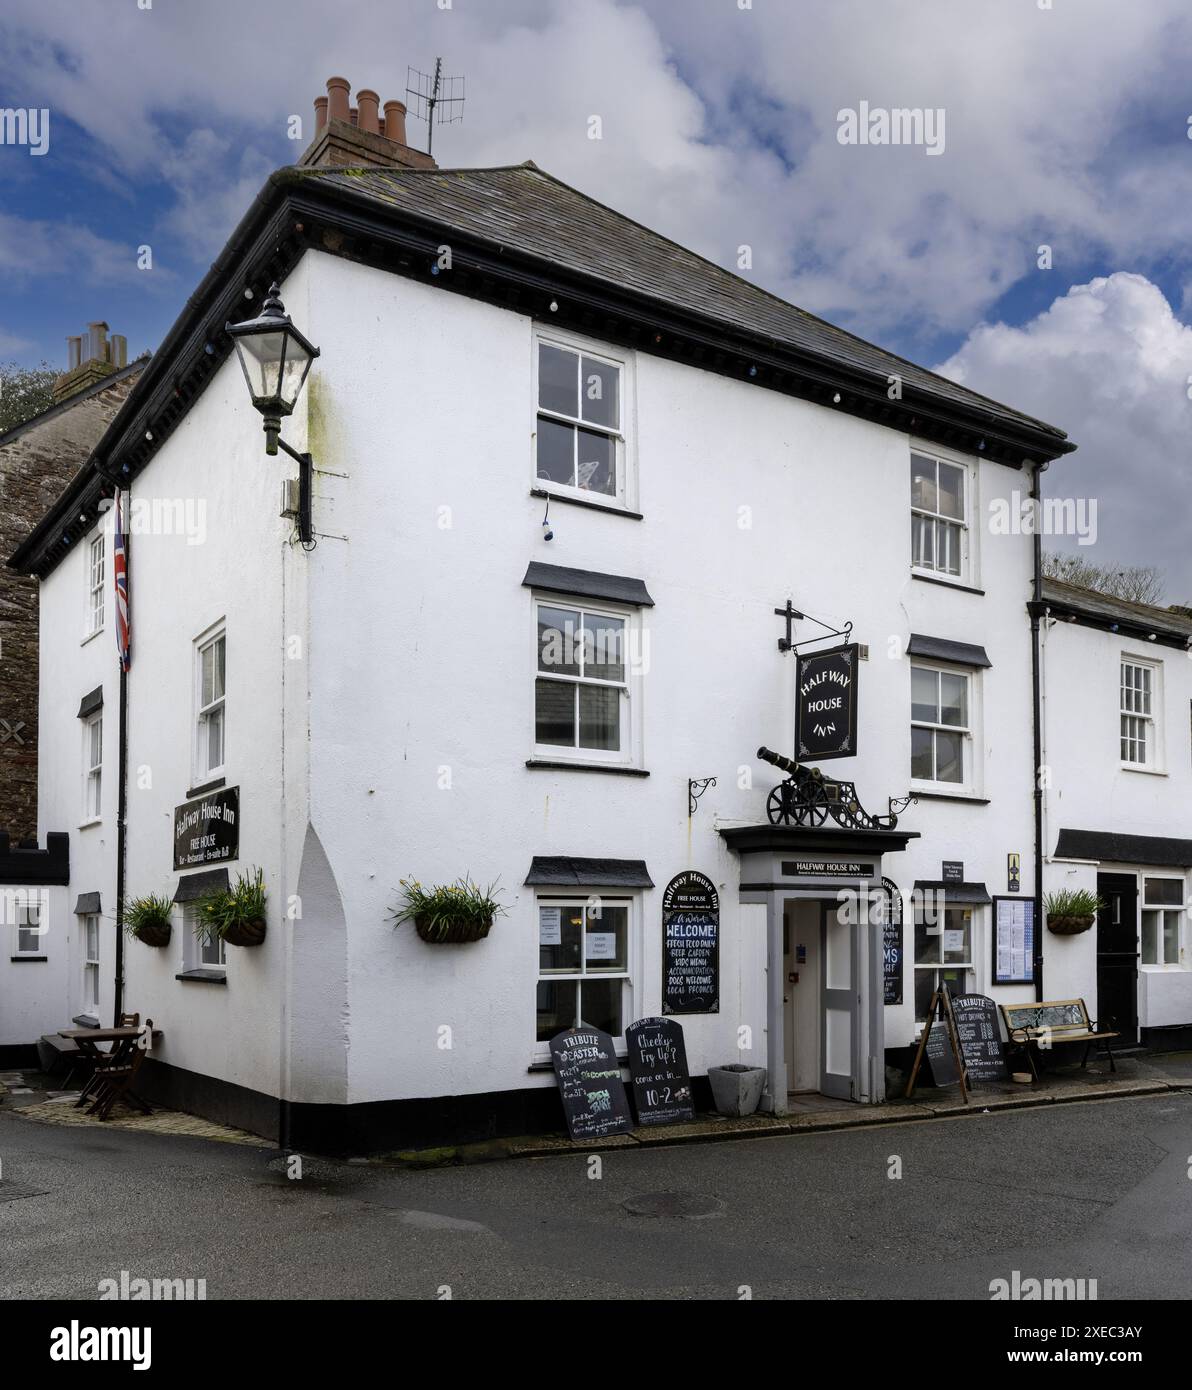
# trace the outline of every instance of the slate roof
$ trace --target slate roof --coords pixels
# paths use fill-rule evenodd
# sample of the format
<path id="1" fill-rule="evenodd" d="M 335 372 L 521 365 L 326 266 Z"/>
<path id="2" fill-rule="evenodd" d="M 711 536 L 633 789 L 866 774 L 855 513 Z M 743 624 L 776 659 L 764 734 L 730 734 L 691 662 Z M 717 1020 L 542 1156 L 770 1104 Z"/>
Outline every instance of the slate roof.
<path id="1" fill-rule="evenodd" d="M 946 402 L 984 411 L 1000 421 L 1054 434 L 1060 452 L 1067 452 L 1066 432 L 954 383 L 804 311 L 591 198 L 527 162 L 517 166 L 477 169 L 309 169 L 303 175 L 408 215 L 433 220 L 466 234 L 543 260 L 732 327 L 883 377 L 896 373 L 908 385 Z"/>
<path id="2" fill-rule="evenodd" d="M 1116 624 L 1184 638 L 1192 638 L 1192 618 L 1172 609 L 1130 602 L 1051 578 L 1044 577 L 1042 584 L 1043 601 L 1056 607 L 1083 615 L 1104 625 Z"/>

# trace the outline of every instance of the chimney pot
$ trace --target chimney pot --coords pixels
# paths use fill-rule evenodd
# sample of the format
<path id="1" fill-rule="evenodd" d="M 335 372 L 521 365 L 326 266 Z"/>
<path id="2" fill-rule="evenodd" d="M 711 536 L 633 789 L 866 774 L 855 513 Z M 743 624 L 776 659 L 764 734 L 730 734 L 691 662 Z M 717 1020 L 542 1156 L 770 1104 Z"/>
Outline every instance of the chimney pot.
<path id="1" fill-rule="evenodd" d="M 384 103 L 385 122 L 384 133 L 388 139 L 402 145 L 407 145 L 405 121 L 407 109 L 404 103 L 398 100 L 391 100 Z"/>
<path id="2" fill-rule="evenodd" d="M 328 96 L 328 119 L 346 122 L 350 120 L 349 102 L 350 84 L 344 77 L 330 77 L 326 84 Z"/>
<path id="3" fill-rule="evenodd" d="M 82 357 L 82 335 L 67 337 L 68 349 L 68 371 L 81 365 Z"/>
<path id="4" fill-rule="evenodd" d="M 321 130 L 326 126 L 328 113 L 328 103 L 329 99 L 325 94 L 316 98 L 314 102 L 316 121 L 316 133 Z"/>
<path id="5" fill-rule="evenodd" d="M 108 326 L 104 321 L 96 321 L 88 324 L 88 331 L 87 360 L 107 361 L 107 349 L 106 338 Z"/>
<path id="6" fill-rule="evenodd" d="M 379 96 L 376 92 L 369 89 L 360 89 L 357 94 L 358 110 L 357 124 L 359 129 L 376 134 L 380 134 L 379 109 Z"/>
<path id="7" fill-rule="evenodd" d="M 117 369 L 121 369 L 127 365 L 127 340 L 125 335 L 113 334 L 110 340 L 110 359 L 113 366 Z"/>

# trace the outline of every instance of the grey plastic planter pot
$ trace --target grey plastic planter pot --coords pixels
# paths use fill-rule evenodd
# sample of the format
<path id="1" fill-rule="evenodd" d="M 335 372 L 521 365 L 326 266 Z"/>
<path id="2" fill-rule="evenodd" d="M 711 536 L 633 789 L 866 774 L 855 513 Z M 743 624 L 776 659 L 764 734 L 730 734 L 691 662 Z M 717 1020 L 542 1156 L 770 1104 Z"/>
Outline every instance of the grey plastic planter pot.
<path id="1" fill-rule="evenodd" d="M 766 1069 L 739 1064 L 709 1067 L 708 1076 L 717 1112 L 728 1117 L 739 1117 L 749 1115 L 756 1111 L 763 1093 L 766 1077 Z"/>

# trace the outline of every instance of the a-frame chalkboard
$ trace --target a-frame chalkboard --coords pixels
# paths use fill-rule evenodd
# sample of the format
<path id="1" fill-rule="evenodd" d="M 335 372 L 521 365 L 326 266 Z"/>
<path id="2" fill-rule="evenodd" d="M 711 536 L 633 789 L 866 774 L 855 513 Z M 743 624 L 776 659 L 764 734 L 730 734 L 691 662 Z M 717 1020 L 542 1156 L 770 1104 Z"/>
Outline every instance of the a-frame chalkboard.
<path id="1" fill-rule="evenodd" d="M 945 988 L 933 993 L 905 1094 L 907 1099 L 912 1098 L 917 1077 L 925 1056 L 936 1086 L 959 1083 L 964 1104 L 969 1104 L 969 1088 L 966 1069 L 950 998 Z"/>

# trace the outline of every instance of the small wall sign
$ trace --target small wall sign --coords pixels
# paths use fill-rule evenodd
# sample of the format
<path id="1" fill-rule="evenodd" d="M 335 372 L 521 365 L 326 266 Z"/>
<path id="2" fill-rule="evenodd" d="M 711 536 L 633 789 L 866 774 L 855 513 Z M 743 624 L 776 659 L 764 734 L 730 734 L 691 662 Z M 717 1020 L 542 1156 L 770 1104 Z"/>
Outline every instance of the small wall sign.
<path id="1" fill-rule="evenodd" d="M 942 881 L 949 883 L 964 883 L 964 863 L 960 861 L 942 861 L 941 872 Z"/>
<path id="2" fill-rule="evenodd" d="M 174 842 L 173 866 L 175 871 L 234 860 L 239 857 L 239 787 L 221 789 L 176 807 L 173 820 Z"/>
<path id="3" fill-rule="evenodd" d="M 784 876 L 796 877 L 827 878 L 872 878 L 876 868 L 872 862 L 850 861 L 845 860 L 835 861 L 816 859 L 801 859 L 781 862 L 781 871 Z"/>
<path id="4" fill-rule="evenodd" d="M 903 929 L 901 893 L 891 879 L 883 878 L 881 886 L 886 896 L 882 911 L 883 982 L 883 1004 L 888 1005 L 900 1005 L 903 1001 Z"/>
<path id="5" fill-rule="evenodd" d="M 851 644 L 816 653 L 798 654 L 796 673 L 796 759 L 822 759 L 856 756 L 857 750 L 857 720 L 858 644 Z"/>
<path id="6" fill-rule="evenodd" d="M 1020 892 L 1021 856 L 1018 852 L 1010 852 L 1007 856 L 1007 891 L 1014 893 Z"/>
<path id="7" fill-rule="evenodd" d="M 664 892 L 662 906 L 663 932 L 662 997 L 664 1015 L 719 1012 L 719 902 L 715 885 L 703 874 L 688 870 L 673 878 Z"/>

